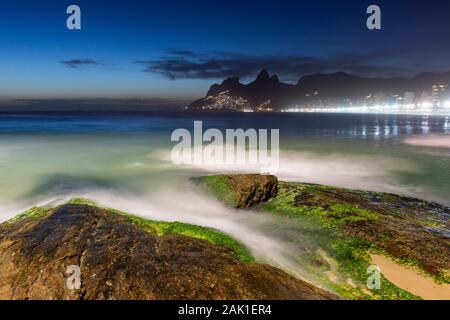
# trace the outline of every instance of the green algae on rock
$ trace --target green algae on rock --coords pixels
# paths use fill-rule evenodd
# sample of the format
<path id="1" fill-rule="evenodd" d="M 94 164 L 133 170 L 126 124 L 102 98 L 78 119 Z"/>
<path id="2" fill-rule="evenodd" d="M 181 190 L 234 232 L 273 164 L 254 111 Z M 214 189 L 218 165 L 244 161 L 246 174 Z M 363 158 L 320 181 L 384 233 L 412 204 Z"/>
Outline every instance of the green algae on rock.
<path id="1" fill-rule="evenodd" d="M 196 178 L 203 185 L 215 196 L 229 206 L 237 208 L 248 208 L 256 204 L 269 200 L 277 194 L 277 187 L 278 181 L 276 177 L 271 175 L 247 174 L 236 174 L 232 175 L 215 175 Z"/>
<path id="2" fill-rule="evenodd" d="M 37 219 L 35 215 L 21 217 L 0 225 L 0 299 L 70 299 L 81 300 L 104 299 L 334 299 L 338 297 L 292 276 L 274 267 L 253 263 L 244 263 L 237 258 L 235 252 L 228 246 L 175 233 L 185 232 L 187 227 L 164 225 L 155 225 L 119 212 L 114 212 L 88 204 L 76 204 L 72 203 L 49 209 Z M 81 273 L 81 285 L 79 289 L 69 288 L 66 284 L 68 266 L 79 266 Z M 211 237 L 211 233 L 204 233 L 207 237 Z M 201 235 L 203 230 L 195 229 Z M 78 203 L 86 201 L 73 200 Z"/>
<path id="3" fill-rule="evenodd" d="M 359 191 L 313 184 L 279 182 L 276 188 L 278 193 L 265 202 L 254 204 L 253 209 L 270 213 L 290 220 L 288 230 L 279 232 L 281 237 L 285 236 L 284 240 L 295 245 L 301 251 L 301 260 L 304 268 L 308 270 L 315 281 L 324 283 L 343 296 L 349 298 L 380 299 L 416 299 L 419 298 L 397 287 L 382 276 L 382 290 L 368 290 L 366 286 L 367 268 L 371 265 L 370 253 L 381 253 L 404 263 L 412 264 L 433 277 L 437 282 L 449 283 L 450 249 L 449 235 L 450 219 L 450 209 L 435 203 L 407 197 L 383 193 Z M 232 181 L 232 175 L 215 176 L 215 180 Z M 279 226 L 272 225 L 267 228 L 286 228 L 286 223 Z M 247 183 L 251 180 L 253 175 L 247 175 Z M 222 198 L 229 195 L 221 194 Z"/>
<path id="4" fill-rule="evenodd" d="M 255 262 L 255 260 L 250 251 L 242 244 L 230 236 L 212 228 L 194 225 L 175 221 L 176 222 L 159 221 L 147 219 L 115 209 L 102 207 L 92 200 L 81 198 L 73 198 L 67 202 L 67 204 L 86 205 L 101 208 L 113 214 L 118 214 L 128 217 L 134 223 L 141 228 L 158 236 L 170 235 L 171 234 L 182 235 L 198 239 L 202 239 L 214 244 L 227 246 L 232 250 L 237 259 L 245 263 Z M 46 216 L 51 212 L 51 208 L 33 207 L 26 211 L 15 216 L 7 222 L 11 223 L 28 218 L 36 219 L 40 219 Z"/>

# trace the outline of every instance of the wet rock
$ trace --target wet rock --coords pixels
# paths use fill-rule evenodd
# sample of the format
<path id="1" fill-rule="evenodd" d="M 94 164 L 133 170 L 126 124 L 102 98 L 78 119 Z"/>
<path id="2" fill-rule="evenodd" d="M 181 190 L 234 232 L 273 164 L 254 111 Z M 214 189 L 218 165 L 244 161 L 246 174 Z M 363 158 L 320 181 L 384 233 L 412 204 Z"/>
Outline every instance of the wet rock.
<path id="1" fill-rule="evenodd" d="M 236 208 L 248 208 L 254 205 L 268 200 L 277 195 L 277 191 L 278 179 L 272 175 L 250 175 L 241 174 L 237 175 L 231 175 L 227 176 L 229 181 L 230 187 L 235 193 L 237 200 Z"/>
<path id="2" fill-rule="evenodd" d="M 236 208 L 249 208 L 253 206 L 269 200 L 277 195 L 278 185 L 278 178 L 272 175 L 246 174 L 226 174 L 222 175 L 204 177 L 200 178 L 200 182 L 205 185 L 220 199 L 229 205 Z"/>
<path id="3" fill-rule="evenodd" d="M 69 204 L 51 210 L 48 215 L 37 219 L 27 218 L 0 225 L 0 299 L 71 299 L 80 300 L 103 299 L 336 299 L 336 296 L 302 281 L 276 268 L 267 265 L 241 263 L 232 253 L 229 247 L 211 244 L 207 241 L 174 234 L 160 237 L 142 229 L 128 217 L 111 213 L 93 206 Z M 255 187 L 253 191 L 249 191 L 248 199 L 261 199 L 274 192 L 274 180 L 270 178 L 257 178 L 272 191 L 260 194 L 261 189 Z M 72 286 L 75 273 L 67 271 L 69 266 L 80 267 L 80 287 Z"/>
<path id="4" fill-rule="evenodd" d="M 436 203 L 426 201 L 419 199 L 391 194 L 368 192 L 314 185 L 303 184 L 299 189 L 299 193 L 295 198 L 294 206 L 304 206 L 321 211 L 323 219 L 333 219 L 333 208 L 339 208 L 339 218 L 343 223 L 338 225 L 346 234 L 369 242 L 384 250 L 394 257 L 407 261 L 413 261 L 424 270 L 433 275 L 443 275 L 450 266 L 450 243 L 449 232 L 450 228 L 449 209 Z"/>

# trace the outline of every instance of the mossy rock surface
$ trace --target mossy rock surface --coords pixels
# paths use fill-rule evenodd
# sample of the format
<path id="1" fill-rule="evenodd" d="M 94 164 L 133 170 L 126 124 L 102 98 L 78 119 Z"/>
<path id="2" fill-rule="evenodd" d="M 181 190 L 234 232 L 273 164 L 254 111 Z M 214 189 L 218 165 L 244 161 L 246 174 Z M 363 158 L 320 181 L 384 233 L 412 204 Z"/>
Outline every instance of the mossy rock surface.
<path id="1" fill-rule="evenodd" d="M 150 221 L 124 213 L 97 207 L 92 203 L 77 198 L 71 203 L 37 213 L 33 211 L 0 225 L 0 299 L 72 299 L 76 300 L 113 299 L 306 299 L 336 299 L 336 296 L 298 279 L 281 270 L 267 265 L 245 262 L 243 258 L 250 255 L 237 242 L 215 230 L 185 224 Z M 80 270 L 80 287 L 68 287 L 67 282 L 74 271 L 67 268 L 76 266 Z"/>
<path id="2" fill-rule="evenodd" d="M 229 206 L 236 208 L 248 208 L 266 201 L 276 196 L 278 188 L 278 181 L 276 177 L 272 175 L 246 174 L 236 174 L 234 175 L 219 175 L 207 176 L 198 178 L 198 181 L 210 191 L 215 196 Z"/>
<path id="3" fill-rule="evenodd" d="M 439 283 L 449 283 L 450 249 L 450 208 L 418 199 L 391 194 L 353 190 L 321 185 L 301 183 L 278 182 L 276 195 L 261 203 L 254 203 L 252 208 L 281 217 L 280 224 L 267 226 L 268 230 L 276 229 L 286 242 L 294 244 L 299 251 L 299 263 L 308 270 L 316 282 L 322 282 L 346 298 L 365 299 L 415 299 L 419 298 L 395 286 L 382 276 L 382 290 L 367 290 L 366 283 L 368 276 L 367 270 L 371 265 L 370 254 L 377 253 L 387 256 L 402 264 L 406 264 L 418 269 L 432 277 Z M 234 192 L 230 188 L 222 190 L 220 198 L 232 197 Z M 213 176 L 215 181 L 231 180 L 229 174 L 221 176 Z M 254 175 L 248 175 L 246 180 L 251 180 Z"/>
<path id="4" fill-rule="evenodd" d="M 265 210 L 294 217 L 308 217 L 324 227 L 349 237 L 357 238 L 381 249 L 396 258 L 414 262 L 425 271 L 438 277 L 444 274 L 450 263 L 450 242 L 447 234 L 450 226 L 450 212 L 449 208 L 418 199 L 380 193 L 357 191 L 318 185 L 289 183 L 279 183 L 279 196 L 263 206 Z"/>
<path id="5" fill-rule="evenodd" d="M 280 182 L 278 186 L 278 196 L 261 206 L 261 210 L 288 217 L 301 226 L 298 234 L 307 232 L 310 236 L 308 240 L 313 248 L 322 248 L 336 262 L 336 272 L 342 280 L 329 285 L 346 297 L 386 299 L 415 299 L 418 298 L 396 287 L 384 278 L 382 280 L 382 290 L 367 291 L 364 287 L 368 277 L 367 268 L 371 265 L 369 253 L 380 253 L 395 259 L 400 263 L 413 265 L 431 276 L 438 282 L 448 283 L 448 269 L 450 265 L 450 242 L 446 233 L 449 229 L 449 208 L 418 199 L 382 193 L 359 191 L 320 185 Z M 315 269 L 312 263 L 324 260 L 311 247 L 311 270 Z M 349 286 L 346 279 L 350 278 L 354 286 Z M 327 272 L 331 268 L 325 262 Z"/>

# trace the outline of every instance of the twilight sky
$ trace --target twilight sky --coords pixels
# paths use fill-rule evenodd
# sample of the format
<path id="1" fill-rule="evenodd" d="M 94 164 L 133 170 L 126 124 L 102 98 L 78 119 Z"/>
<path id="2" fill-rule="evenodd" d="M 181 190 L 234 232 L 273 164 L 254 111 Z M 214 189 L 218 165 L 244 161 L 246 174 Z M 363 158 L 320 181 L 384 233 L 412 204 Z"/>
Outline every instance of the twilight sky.
<path id="1" fill-rule="evenodd" d="M 261 68 L 267 68 L 270 73 L 278 73 L 282 80 L 296 82 L 303 74 L 340 71 L 369 76 L 409 76 L 425 71 L 450 71 L 450 0 L 399 0 L 379 1 L 353 0 L 277 1 L 255 0 L 199 1 L 191 0 L 127 1 L 57 0 L 5 0 L 0 3 L 0 100 L 21 99 L 91 99 L 96 98 L 119 99 L 152 99 L 156 102 L 166 99 L 187 100 L 203 96 L 211 84 L 229 76 L 240 76 L 245 81 L 255 76 Z M 369 31 L 366 27 L 366 7 L 371 4 L 378 4 L 382 11 L 382 31 Z M 69 31 L 66 27 L 66 7 L 71 4 L 80 5 L 82 13 L 82 31 Z"/>

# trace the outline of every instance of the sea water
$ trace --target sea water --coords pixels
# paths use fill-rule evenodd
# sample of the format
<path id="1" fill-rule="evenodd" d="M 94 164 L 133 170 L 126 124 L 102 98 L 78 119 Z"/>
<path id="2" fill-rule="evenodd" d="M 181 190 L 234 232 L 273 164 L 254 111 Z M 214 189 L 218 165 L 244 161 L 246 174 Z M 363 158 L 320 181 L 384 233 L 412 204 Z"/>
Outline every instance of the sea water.
<path id="1" fill-rule="evenodd" d="M 445 117 L 390 115 L 317 114 L 197 113 L 181 112 L 177 113 L 103 114 L 60 113 L 44 114 L 0 114 L 0 222 L 35 205 L 55 205 L 73 198 L 88 198 L 100 204 L 157 220 L 180 221 L 212 227 L 232 235 L 249 247 L 259 259 L 299 274 L 303 272 L 297 261 L 288 257 L 295 256 L 295 248 L 291 248 L 275 231 L 268 231 L 264 226 L 280 218 L 251 211 L 243 215 L 238 211 L 227 208 L 190 183 L 190 177 L 223 172 L 230 169 L 217 165 L 178 166 L 171 163 L 169 153 L 175 143 L 170 141 L 171 132 L 178 128 L 192 129 L 195 120 L 202 120 L 204 128 L 233 129 L 280 129 L 280 165 L 278 176 L 282 180 L 317 183 L 359 189 L 390 192 L 417 197 L 450 205 L 450 118 Z M 251 168 L 234 168 L 234 171 L 251 171 Z"/>

